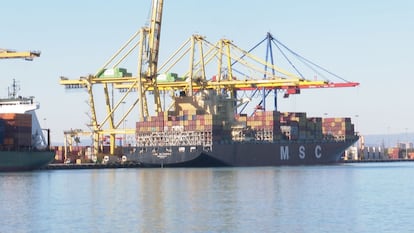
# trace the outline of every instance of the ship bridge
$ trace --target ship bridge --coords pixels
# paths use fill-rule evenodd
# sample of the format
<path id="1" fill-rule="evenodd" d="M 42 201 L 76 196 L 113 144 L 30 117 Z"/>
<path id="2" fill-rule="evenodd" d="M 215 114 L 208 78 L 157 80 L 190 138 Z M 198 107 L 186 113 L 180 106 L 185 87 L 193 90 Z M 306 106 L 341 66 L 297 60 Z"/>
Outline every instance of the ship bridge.
<path id="1" fill-rule="evenodd" d="M 40 108 L 40 104 L 38 102 L 34 102 L 34 97 L 24 98 L 26 97 L 19 97 L 17 98 L 7 99 L 1 100 L 0 105 L 0 113 L 28 113 L 32 111 L 34 111 Z"/>

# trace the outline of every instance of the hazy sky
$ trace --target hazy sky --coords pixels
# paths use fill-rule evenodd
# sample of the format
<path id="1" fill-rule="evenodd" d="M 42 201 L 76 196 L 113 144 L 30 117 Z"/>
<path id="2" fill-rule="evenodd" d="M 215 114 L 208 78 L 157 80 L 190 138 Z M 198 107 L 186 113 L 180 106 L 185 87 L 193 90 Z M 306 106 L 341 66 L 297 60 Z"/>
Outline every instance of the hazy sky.
<path id="1" fill-rule="evenodd" d="M 414 2 L 407 0 L 383 1 L 329 1 L 325 0 L 303 1 L 287 1 L 267 0 L 245 1 L 227 0 L 193 1 L 187 0 L 177 1 L 165 0 L 161 37 L 160 62 L 171 54 L 194 33 L 206 36 L 208 41 L 214 42 L 224 37 L 230 39 L 241 48 L 248 50 L 264 38 L 268 31 L 290 48 L 344 78 L 362 84 L 356 88 L 321 89 L 305 90 L 301 95 L 279 100 L 279 110 L 305 112 L 310 116 L 353 116 L 358 131 L 365 134 L 414 132 L 413 90 L 414 80 L 412 68 L 414 61 Z M 67 91 L 59 83 L 59 77 L 64 76 L 74 79 L 93 73 L 136 31 L 148 22 L 151 1 L 112 0 L 106 1 L 91 0 L 77 1 L 32 1 L 17 0 L 2 2 L 0 20 L 1 27 L 0 48 L 20 50 L 41 50 L 42 56 L 31 62 L 20 60 L 1 60 L 0 96 L 6 96 L 8 87 L 14 77 L 21 83 L 21 95 L 32 95 L 40 102 L 41 108 L 37 113 L 42 125 L 51 129 L 53 141 L 63 142 L 63 131 L 72 128 L 86 129 L 88 106 L 85 102 L 88 97 L 85 91 Z M 136 120 L 131 118 L 127 122 L 127 127 L 133 127 Z"/>

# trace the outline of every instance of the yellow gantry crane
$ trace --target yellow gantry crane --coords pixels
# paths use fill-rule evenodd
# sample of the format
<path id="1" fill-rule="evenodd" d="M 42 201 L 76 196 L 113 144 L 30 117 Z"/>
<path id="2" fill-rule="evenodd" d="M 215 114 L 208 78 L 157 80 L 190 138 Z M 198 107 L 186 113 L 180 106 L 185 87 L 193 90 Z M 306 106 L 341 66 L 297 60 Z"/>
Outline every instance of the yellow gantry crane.
<path id="1" fill-rule="evenodd" d="M 160 39 L 162 16 L 163 0 L 152 0 L 152 7 L 151 19 L 149 27 L 143 27 L 130 38 L 127 43 L 120 48 L 95 74 L 87 77 L 82 77 L 78 80 L 69 80 L 65 77 L 61 77 L 60 83 L 68 88 L 86 88 L 89 95 L 89 102 L 91 117 L 91 124 L 94 141 L 94 152 L 96 155 L 99 150 L 99 137 L 104 134 L 109 134 L 110 138 L 110 153 L 113 154 L 115 150 L 115 136 L 118 134 L 131 134 L 135 133 L 135 129 L 118 129 L 128 115 L 137 104 L 140 103 L 140 112 L 146 116 L 149 116 L 147 98 L 143 97 L 150 88 L 154 96 L 154 100 L 157 111 L 161 111 L 161 103 L 156 79 L 157 73 L 159 43 Z M 139 51 L 137 73 L 135 77 L 129 76 L 123 73 L 120 78 L 118 75 L 111 77 L 108 71 L 114 71 L 123 60 L 137 47 Z M 96 106 L 92 87 L 96 84 L 102 84 L 104 93 L 107 116 L 100 122 L 98 120 L 95 107 Z M 111 101 L 110 93 L 108 85 L 120 82 L 126 80 L 131 83 L 129 90 L 116 103 Z M 120 106 L 124 103 L 126 97 L 132 92 L 136 92 L 134 86 L 138 86 L 138 96 L 132 105 L 123 115 L 119 121 L 115 123 L 115 112 L 119 112 Z M 132 44 L 132 49 L 127 47 Z M 119 55 L 124 51 L 125 55 Z M 120 60 L 115 60 L 120 56 Z"/>
<path id="2" fill-rule="evenodd" d="M 360 84 L 351 82 L 335 83 L 322 80 L 309 80 L 287 71 L 240 48 L 228 39 L 222 39 L 215 43 L 208 42 L 202 35 L 193 35 L 178 48 L 163 64 L 159 65 L 158 61 L 163 5 L 163 0 L 152 0 L 152 9 L 150 27 L 143 27 L 137 32 L 94 74 L 74 80 L 64 77 L 60 77 L 60 84 L 68 88 L 87 88 L 89 96 L 89 104 L 91 116 L 91 123 L 94 145 L 94 153 L 97 154 L 99 150 L 99 138 L 103 135 L 110 135 L 110 153 L 114 155 L 116 134 L 135 134 L 135 129 L 121 129 L 122 124 L 126 118 L 134 109 L 138 109 L 139 121 L 143 121 L 151 115 L 149 109 L 151 105 L 148 97 L 153 94 L 153 110 L 157 113 L 168 111 L 170 107 L 162 106 L 161 95 L 168 95 L 172 97 L 178 92 L 184 92 L 190 96 L 201 89 L 210 89 L 220 91 L 225 90 L 232 95 L 239 90 L 251 91 L 256 89 L 271 90 L 284 90 L 291 94 L 297 94 L 297 90 L 311 88 L 354 87 Z M 102 85 L 105 98 L 106 115 L 98 119 L 93 89 L 95 85 Z M 120 66 L 132 52 L 138 50 L 138 61 L 135 75 L 120 67 Z M 116 101 L 111 98 L 110 88 L 120 91 L 120 96 Z M 127 97 L 133 99 L 132 104 L 125 110 L 123 105 Z M 176 68 L 185 66 L 189 68 L 183 71 L 181 75 L 175 74 Z M 207 75 L 207 69 L 214 70 L 212 77 Z M 171 79 L 165 79 L 166 75 L 170 75 Z M 117 120 L 114 116 L 122 115 Z M 239 71 L 245 69 L 244 73 Z"/>
<path id="3" fill-rule="evenodd" d="M 31 61 L 33 58 L 41 56 L 40 55 L 40 51 L 17 51 L 6 49 L 0 49 L 0 59 L 19 59 L 19 58 Z"/>

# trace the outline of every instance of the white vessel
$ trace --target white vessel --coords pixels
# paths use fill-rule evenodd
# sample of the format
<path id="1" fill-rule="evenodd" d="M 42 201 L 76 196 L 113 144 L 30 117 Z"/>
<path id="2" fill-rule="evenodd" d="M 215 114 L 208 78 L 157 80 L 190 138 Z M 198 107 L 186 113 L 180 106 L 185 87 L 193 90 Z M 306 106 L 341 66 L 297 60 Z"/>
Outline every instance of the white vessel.
<path id="1" fill-rule="evenodd" d="M 28 97 L 24 97 L 17 95 L 18 87 L 14 79 L 12 86 L 7 98 L 0 98 L 0 171 L 10 171 L 31 170 L 39 168 L 46 165 L 52 161 L 54 157 L 54 152 L 49 150 L 49 138 L 46 140 L 35 112 L 40 107 L 39 103 L 36 103 L 33 96 Z"/>

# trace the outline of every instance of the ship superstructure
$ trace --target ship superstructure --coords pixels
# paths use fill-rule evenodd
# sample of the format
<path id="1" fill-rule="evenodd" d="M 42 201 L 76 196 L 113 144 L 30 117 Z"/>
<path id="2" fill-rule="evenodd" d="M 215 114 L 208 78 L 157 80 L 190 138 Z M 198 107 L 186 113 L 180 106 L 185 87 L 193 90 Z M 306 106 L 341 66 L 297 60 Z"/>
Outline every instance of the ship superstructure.
<path id="1" fill-rule="evenodd" d="M 0 171 L 24 171 L 38 169 L 45 166 L 53 160 L 54 156 L 54 152 L 49 149 L 49 137 L 46 141 L 35 112 L 40 107 L 39 103 L 35 102 L 33 96 L 25 97 L 18 95 L 19 87 L 14 79 L 6 98 L 0 98 Z M 0 49 L 0 58 L 4 59 L 9 58 L 22 58 L 27 60 L 31 60 L 35 57 L 39 56 L 41 52 L 17 52 L 10 50 L 4 50 Z"/>
<path id="2" fill-rule="evenodd" d="M 6 98 L 0 99 L 0 116 L 12 115 L 16 114 L 23 115 L 30 115 L 31 137 L 31 146 L 38 149 L 45 149 L 47 146 L 47 142 L 44 135 L 35 111 L 40 108 L 40 104 L 34 100 L 34 96 L 27 97 L 23 97 L 18 95 L 19 87 L 15 79 L 9 90 L 8 97 Z"/>

